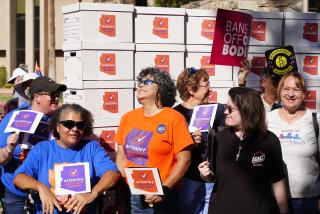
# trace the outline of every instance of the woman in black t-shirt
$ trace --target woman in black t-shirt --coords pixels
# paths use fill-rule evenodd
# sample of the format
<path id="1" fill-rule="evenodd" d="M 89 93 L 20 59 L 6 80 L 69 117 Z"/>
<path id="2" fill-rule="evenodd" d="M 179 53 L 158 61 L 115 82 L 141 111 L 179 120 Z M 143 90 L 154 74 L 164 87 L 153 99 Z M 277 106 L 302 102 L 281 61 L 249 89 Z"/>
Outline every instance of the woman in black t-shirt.
<path id="1" fill-rule="evenodd" d="M 258 93 L 252 89 L 236 87 L 229 90 L 229 97 L 225 111 L 226 118 L 225 123 L 228 128 L 216 134 L 210 143 L 212 158 L 208 161 L 202 162 L 198 167 L 202 178 L 207 181 L 216 181 L 216 187 L 211 196 L 209 213 L 220 214 L 240 213 L 247 214 L 274 214 L 272 191 L 274 195 L 279 208 L 280 213 L 288 213 L 286 192 L 284 180 L 285 176 L 280 144 L 278 138 L 272 133 L 267 130 L 267 126 L 265 120 L 265 110 L 261 99 Z"/>

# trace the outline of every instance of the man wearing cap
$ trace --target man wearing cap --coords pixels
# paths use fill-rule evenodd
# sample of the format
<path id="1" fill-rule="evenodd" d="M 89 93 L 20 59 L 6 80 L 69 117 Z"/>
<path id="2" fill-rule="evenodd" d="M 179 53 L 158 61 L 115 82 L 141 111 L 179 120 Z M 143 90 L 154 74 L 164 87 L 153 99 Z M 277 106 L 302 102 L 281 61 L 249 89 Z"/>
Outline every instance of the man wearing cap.
<path id="1" fill-rule="evenodd" d="M 12 111 L 6 115 L 0 124 L 0 164 L 2 169 L 1 180 L 5 188 L 5 192 L 2 201 L 3 201 L 4 209 L 6 214 L 17 214 L 24 213 L 24 206 L 26 198 L 26 193 L 17 188 L 13 184 L 13 177 L 16 170 L 25 158 L 28 152 L 32 147 L 34 145 L 40 141 L 49 139 L 50 135 L 48 131 L 48 127 L 51 116 L 58 108 L 59 101 L 61 93 L 68 88 L 62 84 L 58 84 L 48 77 L 39 77 L 32 81 L 29 90 L 31 101 L 30 105 Z M 14 111 L 23 110 L 28 110 L 26 109 L 41 112 L 44 114 L 34 134 L 22 133 L 3 133 Z"/>

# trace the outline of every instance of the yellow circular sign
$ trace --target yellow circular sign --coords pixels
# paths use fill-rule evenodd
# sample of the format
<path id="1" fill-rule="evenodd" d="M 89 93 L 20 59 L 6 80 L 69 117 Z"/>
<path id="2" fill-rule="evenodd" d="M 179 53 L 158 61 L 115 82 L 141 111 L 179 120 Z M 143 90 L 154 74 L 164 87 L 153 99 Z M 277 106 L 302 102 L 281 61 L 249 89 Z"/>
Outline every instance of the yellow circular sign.
<path id="1" fill-rule="evenodd" d="M 275 62 L 278 68 L 283 68 L 287 66 L 288 62 L 286 57 L 282 55 L 281 55 L 277 57 L 276 58 Z"/>

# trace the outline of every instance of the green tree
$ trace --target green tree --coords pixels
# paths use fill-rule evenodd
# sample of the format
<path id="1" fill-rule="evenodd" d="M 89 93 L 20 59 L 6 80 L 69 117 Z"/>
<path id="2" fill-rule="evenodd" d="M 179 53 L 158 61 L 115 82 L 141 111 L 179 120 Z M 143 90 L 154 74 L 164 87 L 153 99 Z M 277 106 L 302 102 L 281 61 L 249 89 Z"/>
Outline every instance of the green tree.
<path id="1" fill-rule="evenodd" d="M 180 0 L 155 0 L 155 6 L 164 7 L 178 7 L 180 6 L 179 1 Z"/>

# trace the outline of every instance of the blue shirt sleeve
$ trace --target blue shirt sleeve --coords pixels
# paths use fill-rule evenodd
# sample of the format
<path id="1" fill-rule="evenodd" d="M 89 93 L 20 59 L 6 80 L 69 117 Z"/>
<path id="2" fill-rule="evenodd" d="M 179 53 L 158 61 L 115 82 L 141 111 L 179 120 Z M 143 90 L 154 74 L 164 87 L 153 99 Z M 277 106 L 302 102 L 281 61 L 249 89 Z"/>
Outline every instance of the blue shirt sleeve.
<path id="1" fill-rule="evenodd" d="M 21 173 L 27 174 L 28 175 L 36 179 L 38 178 L 39 167 L 39 163 L 41 163 L 41 150 L 40 145 L 37 145 L 29 152 L 27 157 L 20 166 L 15 172 L 14 177 Z"/>
<path id="2" fill-rule="evenodd" d="M 116 173 L 120 173 L 116 165 L 110 158 L 107 154 L 107 153 L 104 149 L 98 142 L 94 141 L 92 142 L 93 146 L 92 152 L 94 171 L 95 169 L 95 173 L 98 177 L 102 177 L 102 175 L 108 171 L 115 171 Z"/>

